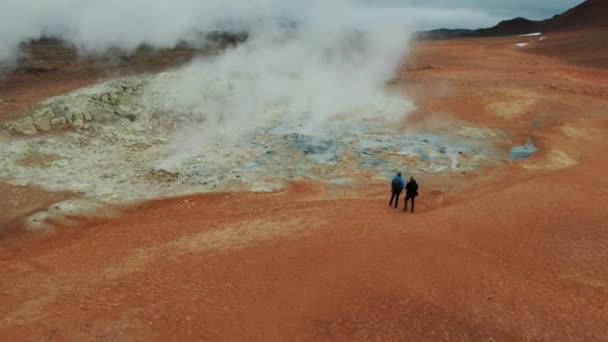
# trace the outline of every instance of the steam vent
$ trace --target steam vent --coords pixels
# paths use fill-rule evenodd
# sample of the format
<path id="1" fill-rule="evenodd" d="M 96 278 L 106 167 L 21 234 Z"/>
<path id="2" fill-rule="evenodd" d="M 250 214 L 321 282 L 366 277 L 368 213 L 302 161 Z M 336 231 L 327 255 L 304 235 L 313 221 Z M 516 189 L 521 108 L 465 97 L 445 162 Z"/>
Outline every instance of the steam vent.
<path id="1" fill-rule="evenodd" d="M 503 155 L 485 141 L 487 135 L 496 136 L 497 132 L 462 126 L 451 135 L 407 133 L 393 129 L 394 123 L 384 120 L 351 120 L 357 115 L 351 114 L 348 121 L 335 117 L 323 123 L 323 130 L 306 129 L 304 120 L 285 120 L 280 107 L 268 108 L 249 129 L 227 137 L 208 140 L 206 134 L 174 146 L 175 142 L 188 133 L 183 127 L 210 124 L 193 113 L 168 112 L 171 95 L 154 89 L 156 85 L 165 83 L 175 75 L 164 73 L 155 76 L 135 77 L 108 82 L 49 99 L 31 110 L 27 116 L 5 124 L 4 129 L 14 135 L 23 137 L 0 150 L 0 155 L 9 167 L 0 168 L 0 176 L 10 179 L 17 184 L 35 184 L 51 190 L 71 190 L 81 192 L 91 199 L 115 202 L 185 193 L 234 190 L 269 191 L 283 187 L 286 181 L 297 179 L 315 179 L 330 182 L 348 182 L 356 177 L 387 178 L 394 170 L 434 172 L 465 172 L 494 163 Z M 25 165 L 22 160 L 34 157 L 47 158 L 48 162 L 38 165 Z M 225 87 L 206 90 L 222 98 Z"/>

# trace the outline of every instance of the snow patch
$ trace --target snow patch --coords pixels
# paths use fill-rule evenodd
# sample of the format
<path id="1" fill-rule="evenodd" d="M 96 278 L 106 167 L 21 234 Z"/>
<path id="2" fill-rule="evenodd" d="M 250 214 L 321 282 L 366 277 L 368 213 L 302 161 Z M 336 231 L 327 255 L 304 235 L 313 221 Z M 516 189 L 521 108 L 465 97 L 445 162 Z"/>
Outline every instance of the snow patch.
<path id="1" fill-rule="evenodd" d="M 517 43 L 514 45 L 520 47 L 524 47 L 530 44 L 528 43 Z"/>
<path id="2" fill-rule="evenodd" d="M 538 32 L 537 33 L 533 33 L 521 35 L 516 36 L 518 37 L 525 37 L 538 36 L 542 34 L 543 33 Z"/>

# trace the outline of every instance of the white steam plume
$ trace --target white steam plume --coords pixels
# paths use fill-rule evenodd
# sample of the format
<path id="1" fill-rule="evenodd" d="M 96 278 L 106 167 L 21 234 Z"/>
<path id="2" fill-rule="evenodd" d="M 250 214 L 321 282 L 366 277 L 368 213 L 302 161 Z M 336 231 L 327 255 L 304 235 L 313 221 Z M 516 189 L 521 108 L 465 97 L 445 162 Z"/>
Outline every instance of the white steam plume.
<path id="1" fill-rule="evenodd" d="M 229 23 L 252 25 L 255 18 L 300 16 L 313 9 L 321 11 L 313 14 L 334 16 L 336 22 L 343 22 L 348 14 L 340 11 L 360 7 L 367 3 L 367 12 L 398 13 L 402 21 L 410 23 L 417 30 L 445 27 L 456 28 L 480 27 L 494 24 L 499 17 L 492 16 L 478 8 L 454 1 L 386 0 L 340 0 L 320 2 L 316 0 L 306 1 L 284 0 L 69 0 L 1 0 L 0 5 L 0 65 L 14 62 L 19 42 L 45 35 L 59 36 L 72 43 L 82 51 L 93 51 L 116 47 L 131 51 L 143 42 L 160 48 L 173 46 L 181 40 L 191 37 L 193 33 Z"/>
<path id="2" fill-rule="evenodd" d="M 170 157 L 160 165 L 165 168 L 173 168 L 185 159 L 200 152 L 206 144 L 227 138 L 232 139 L 270 120 L 281 121 L 287 126 L 300 126 L 299 131 L 319 132 L 329 120 L 342 116 L 349 120 L 356 116 L 380 120 L 402 117 L 410 107 L 403 97 L 387 94 L 386 82 L 395 76 L 406 54 L 410 30 L 407 24 L 410 16 L 406 7 L 377 6 L 360 0 L 307 1 L 285 0 L 257 0 L 237 1 L 215 0 L 148 0 L 144 1 L 104 0 L 3 0 L 0 6 L 0 60 L 9 60 L 16 50 L 8 48 L 27 38 L 36 38 L 42 33 L 62 37 L 84 51 L 98 51 L 113 47 L 132 50 L 143 43 L 160 48 L 173 46 L 183 39 L 216 27 L 248 31 L 250 36 L 247 42 L 212 59 L 197 60 L 153 85 L 153 93 L 160 94 L 169 115 L 192 115 L 204 123 L 191 127 L 171 146 Z"/>
<path id="3" fill-rule="evenodd" d="M 253 131 L 259 125 L 268 126 L 269 122 L 276 122 L 297 132 L 320 135 L 328 122 L 337 118 L 351 121 L 355 119 L 390 120 L 402 118 L 410 108 L 409 102 L 400 96 L 387 94 L 387 81 L 396 76 L 407 51 L 409 32 L 400 13 L 384 9 L 372 8 L 346 1 L 335 1 L 330 4 L 319 1 L 310 1 L 304 5 L 292 6 L 288 15 L 281 13 L 277 16 L 258 16 L 254 24 L 249 26 L 250 38 L 245 44 L 225 52 L 216 58 L 196 61 L 178 71 L 160 79 L 151 89 L 153 94 L 162 94 L 160 101 L 165 101 L 169 113 L 173 115 L 190 115 L 203 123 L 181 132 L 169 151 L 169 157 L 158 166 L 165 169 L 173 169 L 186 159 L 199 153 L 209 144 L 222 139 L 236 140 L 240 135 Z"/>

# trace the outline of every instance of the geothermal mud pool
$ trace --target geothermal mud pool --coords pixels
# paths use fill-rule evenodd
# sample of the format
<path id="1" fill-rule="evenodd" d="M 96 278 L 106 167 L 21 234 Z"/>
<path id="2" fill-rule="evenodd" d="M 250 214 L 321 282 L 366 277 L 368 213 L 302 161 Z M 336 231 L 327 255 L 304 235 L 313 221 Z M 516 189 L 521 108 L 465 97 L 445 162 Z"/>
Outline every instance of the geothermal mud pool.
<path id="1" fill-rule="evenodd" d="M 500 136 L 500 132 L 463 126 L 454 128 L 451 136 L 398 131 L 394 121 L 351 115 L 335 116 L 324 122 L 322 129 L 310 130 L 304 120 L 288 119 L 281 115 L 281 107 L 274 106 L 244 129 L 220 135 L 200 127 L 214 123 L 192 113 L 175 113 L 166 94 L 154 91 L 153 82 L 169 76 L 165 74 L 117 80 L 49 99 L 31 110 L 28 116 L 4 125 L 4 138 L 0 141 L 1 179 L 12 184 L 32 184 L 51 190 L 70 190 L 80 192 L 89 200 L 118 203 L 155 197 L 198 192 L 233 191 L 271 191 L 283 187 L 286 181 L 303 178 L 342 183 L 361 177 L 386 179 L 396 170 L 407 172 L 464 172 L 488 165 L 505 158 L 505 153 L 494 148 L 487 136 Z M 202 137 L 192 133 L 200 128 L 206 133 Z M 224 129 L 231 125 L 224 125 L 216 129 Z"/>

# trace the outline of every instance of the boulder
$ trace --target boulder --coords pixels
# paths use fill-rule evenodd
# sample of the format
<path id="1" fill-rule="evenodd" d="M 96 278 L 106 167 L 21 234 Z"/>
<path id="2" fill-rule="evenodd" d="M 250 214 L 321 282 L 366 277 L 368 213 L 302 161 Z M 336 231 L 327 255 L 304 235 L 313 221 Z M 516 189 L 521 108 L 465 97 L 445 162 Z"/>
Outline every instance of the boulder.
<path id="1" fill-rule="evenodd" d="M 109 94 L 109 99 L 111 104 L 114 105 L 119 105 L 121 101 L 120 102 L 121 94 L 118 92 L 113 92 Z"/>
<path id="2" fill-rule="evenodd" d="M 79 119 L 81 118 L 74 120 L 71 124 L 72 128 L 79 130 L 85 128 L 85 125 L 83 119 Z"/>
<path id="3" fill-rule="evenodd" d="M 101 94 L 100 98 L 99 96 L 99 101 L 103 103 L 111 104 L 110 95 L 109 93 L 103 93 L 105 94 Z"/>
<path id="4" fill-rule="evenodd" d="M 74 122 L 79 120 L 81 121 L 85 121 L 84 114 L 80 112 L 74 112 L 72 115 L 72 121 Z"/>
<path id="5" fill-rule="evenodd" d="M 50 130 L 51 128 L 51 118 L 49 114 L 50 113 L 46 113 L 42 115 L 34 118 L 33 120 L 33 124 L 38 131 L 46 132 Z"/>
<path id="6" fill-rule="evenodd" d="M 6 126 L 9 132 L 13 134 L 32 135 L 36 134 L 37 130 L 31 117 L 25 117 L 27 118 L 20 119 L 7 124 Z"/>
<path id="7" fill-rule="evenodd" d="M 60 102 L 52 106 L 51 109 L 52 113 L 57 117 L 67 116 L 69 112 L 69 107 Z"/>
<path id="8" fill-rule="evenodd" d="M 55 127 L 62 126 L 66 125 L 67 121 L 65 117 L 60 117 L 58 118 L 52 118 L 50 122 L 52 127 Z"/>

